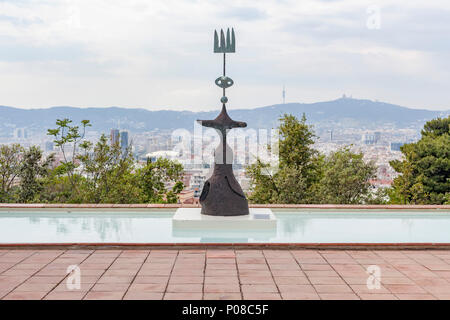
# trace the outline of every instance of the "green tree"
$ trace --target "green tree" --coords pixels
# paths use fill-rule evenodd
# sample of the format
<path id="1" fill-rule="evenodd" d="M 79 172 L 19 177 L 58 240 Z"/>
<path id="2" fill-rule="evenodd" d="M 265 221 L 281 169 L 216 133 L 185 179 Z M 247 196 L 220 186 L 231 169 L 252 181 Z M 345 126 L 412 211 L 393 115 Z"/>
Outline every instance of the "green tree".
<path id="1" fill-rule="evenodd" d="M 90 143 L 85 143 L 82 147 L 84 153 L 78 156 L 82 168 L 81 172 L 84 178 L 82 182 L 83 188 L 83 193 L 82 202 L 108 203 L 137 203 L 142 202 L 142 195 L 138 185 L 135 180 L 134 172 L 135 168 L 135 160 L 131 152 L 131 146 L 123 153 L 119 144 L 109 145 L 107 137 L 103 134 L 93 148 Z"/>
<path id="2" fill-rule="evenodd" d="M 400 174 L 394 181 L 391 189 L 389 193 L 391 203 L 408 204 L 443 204 L 449 201 L 450 196 L 450 116 L 446 118 L 437 118 L 426 123 L 421 133 L 422 135 L 420 140 L 414 143 L 406 144 L 401 147 L 401 151 L 404 157 L 402 161 L 396 160 L 390 162 L 391 166 Z"/>
<path id="3" fill-rule="evenodd" d="M 72 120 L 66 118 L 61 120 L 57 118 L 56 124 L 58 128 L 52 129 L 48 129 L 47 135 L 53 136 L 55 145 L 60 148 L 64 159 L 61 163 L 60 171 L 66 173 L 73 189 L 77 193 L 79 192 L 77 183 L 76 182 L 79 178 L 76 173 L 76 169 L 78 166 L 77 160 L 78 156 L 78 145 L 85 149 L 89 146 L 89 142 L 83 141 L 86 132 L 86 128 L 92 125 L 89 120 L 81 120 L 81 127 L 79 126 L 71 125 Z M 71 152 L 67 150 L 70 146 L 72 148 Z"/>
<path id="4" fill-rule="evenodd" d="M 249 200 L 256 203 L 310 203 L 315 201 L 316 187 L 316 183 L 320 180 L 323 158 L 316 150 L 312 148 L 315 136 L 311 126 L 306 124 L 306 118 L 304 114 L 300 121 L 295 116 L 286 114 L 280 118 L 279 134 L 280 138 L 279 143 L 279 163 L 278 168 L 273 168 L 267 163 L 260 159 L 246 169 L 246 173 L 250 180 L 251 187 L 250 191 Z"/>
<path id="5" fill-rule="evenodd" d="M 22 158 L 24 150 L 20 144 L 14 144 L 10 145 L 0 145 L 0 182 L 1 186 L 0 195 L 0 202 L 13 202 L 14 198 L 12 190 L 14 186 L 14 183 L 17 179 L 20 173 L 22 164 Z"/>
<path id="6" fill-rule="evenodd" d="M 118 142 L 112 146 L 105 135 L 101 136 L 98 142 L 94 144 L 84 139 L 87 127 L 91 125 L 88 119 L 81 121 L 81 127 L 73 125 L 71 120 L 65 119 L 56 121 L 57 129 L 48 129 L 48 134 L 54 137 L 55 144 L 60 148 L 63 158 L 60 165 L 50 168 L 54 161 L 54 154 L 44 159 L 41 150 L 37 147 L 31 147 L 25 150 L 18 145 L 0 147 L 0 181 L 2 189 L 0 191 L 0 201 L 75 203 L 177 203 L 178 195 L 184 187 L 182 182 L 183 168 L 181 164 L 165 159 L 159 159 L 153 163 L 149 161 L 142 168 L 132 155 L 131 146 L 125 151 L 121 149 Z"/>
<path id="7" fill-rule="evenodd" d="M 370 201 L 375 203 L 376 199 L 372 199 L 370 179 L 376 178 L 376 165 L 372 162 L 365 162 L 363 158 L 363 153 L 355 153 L 351 151 L 349 147 L 345 147 L 332 153 L 324 159 L 324 173 L 318 185 L 318 197 L 320 197 L 320 202 L 334 204 L 358 204 Z"/>
<path id="8" fill-rule="evenodd" d="M 24 203 L 37 201 L 40 194 L 43 189 L 43 183 L 42 178 L 48 175 L 50 167 L 54 160 L 53 155 L 51 155 L 44 160 L 42 152 L 39 147 L 32 146 L 24 152 L 19 175 L 20 181 L 19 201 Z"/>
<path id="9" fill-rule="evenodd" d="M 159 159 L 154 163 L 149 162 L 141 169 L 131 151 L 131 145 L 126 151 L 122 150 L 118 142 L 112 146 L 105 135 L 101 136 L 98 142 L 94 144 L 85 140 L 81 140 L 85 133 L 77 136 L 76 129 L 74 134 L 78 147 L 70 160 L 66 160 L 58 167 L 54 169 L 48 177 L 44 194 L 47 202 L 98 203 L 177 203 L 177 195 L 182 191 L 183 187 L 181 180 L 183 172 L 182 165 L 166 159 Z M 59 123 L 60 129 L 50 133 L 64 136 L 61 128 L 66 128 L 71 121 L 66 119 L 66 123 Z M 59 139 L 58 144 L 63 147 L 68 143 L 68 139 Z M 77 192 L 73 192 L 75 187 Z"/>
<path id="10" fill-rule="evenodd" d="M 146 165 L 142 168 L 138 169 L 136 173 L 136 181 L 142 190 L 144 203 L 177 203 L 177 195 L 183 190 L 184 186 L 181 180 L 183 176 L 183 166 L 177 162 L 162 158 L 158 158 L 155 162 L 151 162 L 148 158 Z"/>

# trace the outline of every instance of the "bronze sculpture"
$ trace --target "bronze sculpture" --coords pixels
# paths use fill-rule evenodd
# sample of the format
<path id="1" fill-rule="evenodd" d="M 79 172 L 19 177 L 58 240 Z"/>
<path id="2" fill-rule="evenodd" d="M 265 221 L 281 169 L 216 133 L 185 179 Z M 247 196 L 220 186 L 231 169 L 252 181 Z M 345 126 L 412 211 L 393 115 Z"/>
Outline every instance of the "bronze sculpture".
<path id="1" fill-rule="evenodd" d="M 225 89 L 232 86 L 234 83 L 232 79 L 226 76 L 226 53 L 235 53 L 235 39 L 234 28 L 230 31 L 228 28 L 226 38 L 222 29 L 220 33 L 220 41 L 216 30 L 214 33 L 214 53 L 223 53 L 223 75 L 215 80 L 216 85 L 223 89 L 223 95 L 220 100 L 222 104 L 222 109 L 219 115 L 213 120 L 197 120 L 202 126 L 214 128 L 219 133 L 220 139 L 220 143 L 215 152 L 214 170 L 212 175 L 205 183 L 200 197 L 201 211 L 202 214 L 215 216 L 228 216 L 249 215 L 248 202 L 240 186 L 233 173 L 232 165 L 233 161 L 232 149 L 227 144 L 227 132 L 233 128 L 246 127 L 247 123 L 232 120 L 227 113 L 226 106 L 228 99 L 225 94 Z"/>

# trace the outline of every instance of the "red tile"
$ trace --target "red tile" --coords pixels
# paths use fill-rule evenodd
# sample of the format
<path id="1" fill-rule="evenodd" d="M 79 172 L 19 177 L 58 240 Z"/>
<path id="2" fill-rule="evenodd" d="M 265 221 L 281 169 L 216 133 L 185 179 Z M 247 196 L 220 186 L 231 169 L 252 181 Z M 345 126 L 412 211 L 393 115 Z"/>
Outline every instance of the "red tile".
<path id="1" fill-rule="evenodd" d="M 168 263 L 146 263 L 142 265 L 141 270 L 171 270 L 173 265 L 174 264 Z"/>
<path id="2" fill-rule="evenodd" d="M 246 300 L 281 300 L 281 297 L 279 293 L 273 293 L 255 292 L 244 292 L 243 294 L 243 298 Z"/>
<path id="3" fill-rule="evenodd" d="M 271 270 L 271 272 L 274 277 L 277 276 L 304 276 L 304 275 L 303 271 L 299 270 Z"/>
<path id="4" fill-rule="evenodd" d="M 339 277 L 309 277 L 309 280 L 312 284 L 317 285 L 343 285 L 346 283 Z"/>
<path id="5" fill-rule="evenodd" d="M 208 264 L 236 264 L 236 260 L 233 256 L 233 258 L 208 258 L 206 262 Z"/>
<path id="6" fill-rule="evenodd" d="M 245 284 L 241 286 L 242 290 L 242 292 L 247 293 L 251 292 L 254 293 L 274 293 L 278 292 L 278 290 L 276 286 L 272 284 Z"/>
<path id="7" fill-rule="evenodd" d="M 103 277 L 116 276 L 134 276 L 139 271 L 137 270 L 131 270 L 127 269 L 121 270 L 116 270 L 108 269 L 103 275 Z"/>
<path id="8" fill-rule="evenodd" d="M 367 277 L 343 277 L 343 279 L 347 284 L 352 285 L 366 285 L 367 283 Z"/>
<path id="9" fill-rule="evenodd" d="M 88 292 L 82 291 L 64 291 L 60 292 L 52 291 L 54 292 L 50 292 L 47 296 L 45 296 L 44 300 L 81 300 L 87 293 Z"/>
<path id="10" fill-rule="evenodd" d="M 84 300 L 121 300 L 125 293 L 126 292 L 88 292 L 86 296 L 85 295 Z"/>
<path id="11" fill-rule="evenodd" d="M 83 291 L 87 291 L 95 284 L 93 283 L 85 283 L 81 282 L 80 285 L 80 289 L 69 289 L 66 283 L 64 282 L 61 283 L 52 290 L 55 292 L 66 292 Z"/>
<path id="12" fill-rule="evenodd" d="M 208 277 L 208 276 L 204 278 L 204 283 L 207 284 L 239 284 L 239 278 L 236 276 L 224 276 Z"/>
<path id="13" fill-rule="evenodd" d="M 169 276 L 136 276 L 136 277 L 133 282 L 133 284 L 149 284 L 154 283 L 167 284 L 169 280 Z"/>
<path id="14" fill-rule="evenodd" d="M 172 275 L 181 276 L 203 276 L 204 272 L 202 269 L 197 269 L 199 270 L 193 269 L 183 269 L 175 270 L 175 268 L 172 272 Z M 209 273 L 215 272 L 217 273 L 224 272 L 224 273 L 228 272 L 232 273 L 237 271 L 231 270 L 209 270 L 208 269 Z"/>
<path id="15" fill-rule="evenodd" d="M 104 292 L 109 292 L 118 291 L 122 292 L 127 290 L 129 286 L 129 284 L 119 283 L 97 283 L 89 290 L 93 292 L 97 291 Z"/>
<path id="16" fill-rule="evenodd" d="M 240 270 L 269 270 L 269 269 L 268 265 L 264 264 L 238 264 L 239 271 Z"/>
<path id="17" fill-rule="evenodd" d="M 312 285 L 297 285 L 290 284 L 286 285 L 278 285 L 278 287 L 281 293 L 316 293 L 316 291 Z"/>
<path id="18" fill-rule="evenodd" d="M 47 292 L 52 290 L 56 285 L 57 284 L 41 283 L 36 283 L 38 284 L 32 283 L 24 283 L 16 288 L 14 291 L 17 292 Z"/>
<path id="19" fill-rule="evenodd" d="M 236 270 L 212 270 L 210 269 L 205 271 L 205 275 L 206 277 L 221 276 L 237 276 L 237 274 L 238 274 Z M 240 274 L 242 273 L 240 272 L 239 272 Z"/>
<path id="20" fill-rule="evenodd" d="M 392 294 L 386 293 L 372 294 L 362 293 L 358 293 L 359 297 L 363 300 L 397 300 L 397 297 Z"/>
<path id="21" fill-rule="evenodd" d="M 166 288 L 166 284 L 134 284 L 134 283 L 129 287 L 129 291 L 144 292 L 164 292 Z"/>
<path id="22" fill-rule="evenodd" d="M 310 293 L 294 292 L 284 292 L 280 294 L 282 295 L 283 300 L 319 300 L 320 298 L 318 294 L 314 293 Z"/>
<path id="23" fill-rule="evenodd" d="M 238 264 L 266 264 L 266 262 L 265 258 L 261 257 L 262 258 L 243 258 L 237 257 L 236 260 Z"/>
<path id="24" fill-rule="evenodd" d="M 299 265 L 295 264 L 269 264 L 269 266 L 272 271 L 275 270 L 301 270 Z"/>
<path id="25" fill-rule="evenodd" d="M 426 293 L 426 291 L 420 287 L 416 285 L 402 284 L 385 284 L 384 287 L 385 287 L 391 292 L 395 294 L 417 294 Z"/>
<path id="26" fill-rule="evenodd" d="M 268 277 L 272 277 L 272 275 L 270 271 L 268 270 L 239 270 L 239 276 L 259 276 Z"/>
<path id="27" fill-rule="evenodd" d="M 414 282 L 408 278 L 406 277 L 382 277 L 381 279 L 381 283 L 385 285 L 388 284 L 414 284 Z"/>
<path id="28" fill-rule="evenodd" d="M 286 284 L 290 284 L 294 285 L 297 284 L 301 285 L 310 284 L 310 281 L 304 276 L 283 276 L 279 277 L 274 277 L 275 282 L 279 285 Z"/>
<path id="29" fill-rule="evenodd" d="M 63 280 L 65 278 L 62 276 L 33 276 L 26 281 L 26 283 L 31 284 L 45 283 L 52 284 L 57 284 Z"/>
<path id="30" fill-rule="evenodd" d="M 272 277 L 254 276 L 240 276 L 240 283 L 243 284 L 274 284 L 274 281 Z"/>
<path id="31" fill-rule="evenodd" d="M 437 298 L 432 295 L 428 294 L 396 294 L 397 298 L 401 300 L 436 300 Z"/>
<path id="32" fill-rule="evenodd" d="M 240 288 L 239 284 L 205 284 L 204 287 L 204 292 L 207 293 L 240 293 Z"/>
<path id="33" fill-rule="evenodd" d="M 353 292 L 349 286 L 345 285 L 338 285 L 340 284 L 334 285 L 336 284 L 328 285 L 321 284 L 317 285 L 314 285 L 314 287 L 319 294 L 322 293 L 351 293 Z"/>
<path id="34" fill-rule="evenodd" d="M 237 269 L 235 264 L 222 264 L 217 263 L 213 264 L 207 264 L 206 266 L 206 270 L 235 270 Z"/>
<path id="35" fill-rule="evenodd" d="M 334 271 L 329 270 L 327 271 L 304 271 L 307 276 L 310 277 L 338 277 L 339 275 Z"/>
<path id="36" fill-rule="evenodd" d="M 313 271 L 332 271 L 333 269 L 330 265 L 326 264 L 301 264 L 301 268 L 302 270 Z"/>
<path id="37" fill-rule="evenodd" d="M 123 299 L 126 300 L 162 300 L 163 296 L 163 293 L 153 292 L 130 291 L 128 291 Z"/>
<path id="38" fill-rule="evenodd" d="M 199 284 L 169 284 L 167 288 L 167 292 L 178 293 L 193 293 L 198 292 L 196 293 L 201 293 L 203 289 L 203 285 Z"/>
<path id="39" fill-rule="evenodd" d="M 234 258 L 236 255 L 234 250 L 207 250 L 206 253 L 207 257 L 210 258 Z"/>
<path id="40" fill-rule="evenodd" d="M 351 284 L 350 286 L 353 290 L 355 292 L 359 295 L 360 294 L 376 294 L 385 293 L 389 293 L 391 292 L 381 285 L 379 289 L 373 288 L 374 289 L 370 289 L 366 286 L 368 285 L 361 285 L 357 284 L 355 285 Z"/>
<path id="41" fill-rule="evenodd" d="M 242 298 L 240 293 L 204 293 L 204 300 L 241 300 Z"/>
<path id="42" fill-rule="evenodd" d="M 169 284 L 202 284 L 203 282 L 203 277 L 201 276 L 172 276 L 169 281 Z"/>
<path id="43" fill-rule="evenodd" d="M 323 300 L 360 300 L 360 299 L 356 294 L 352 293 L 319 293 L 320 298 Z"/>
<path id="44" fill-rule="evenodd" d="M 131 283 L 132 279 L 133 281 L 133 276 L 102 276 L 98 281 L 98 283 Z"/>
<path id="45" fill-rule="evenodd" d="M 433 293 L 433 297 L 434 296 L 440 300 L 450 300 L 450 294 L 448 293 L 441 293 L 437 292 L 439 293 Z"/>
<path id="46" fill-rule="evenodd" d="M 163 269 L 155 270 L 141 269 L 138 273 L 137 275 L 140 276 L 167 276 L 171 274 L 171 269 Z"/>
<path id="47" fill-rule="evenodd" d="M 3 300 L 41 300 L 47 293 L 47 291 L 43 292 L 18 292 L 14 291 L 3 297 Z"/>
<path id="48" fill-rule="evenodd" d="M 171 293 L 169 292 L 165 294 L 163 299 L 166 300 L 202 300 L 203 293 L 194 292 L 196 293 L 189 292 L 181 293 Z"/>

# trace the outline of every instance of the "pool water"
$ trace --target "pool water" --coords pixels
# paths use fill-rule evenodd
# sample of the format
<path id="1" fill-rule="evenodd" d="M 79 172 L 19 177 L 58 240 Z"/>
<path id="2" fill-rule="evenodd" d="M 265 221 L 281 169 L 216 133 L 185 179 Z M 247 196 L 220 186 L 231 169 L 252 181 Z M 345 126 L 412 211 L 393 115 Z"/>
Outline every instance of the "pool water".
<path id="1" fill-rule="evenodd" d="M 333 209 L 315 210 L 274 210 L 277 221 L 277 228 L 272 230 L 226 230 L 176 229 L 172 227 L 172 220 L 175 210 L 136 210 L 110 209 L 106 211 L 98 209 L 84 210 L 9 210 L 0 210 L 0 244 L 21 243 L 450 243 L 450 210 L 426 210 L 416 211 L 394 210 L 337 210 Z"/>

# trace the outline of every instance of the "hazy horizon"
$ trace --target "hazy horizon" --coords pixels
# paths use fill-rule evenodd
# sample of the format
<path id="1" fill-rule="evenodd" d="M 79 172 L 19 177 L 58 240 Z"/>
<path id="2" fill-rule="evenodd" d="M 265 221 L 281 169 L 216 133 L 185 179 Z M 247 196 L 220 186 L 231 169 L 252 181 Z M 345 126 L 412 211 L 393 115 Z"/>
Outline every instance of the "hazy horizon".
<path id="1" fill-rule="evenodd" d="M 218 111 L 221 107 L 220 105 L 213 107 L 206 107 L 199 110 L 190 110 L 186 108 L 180 107 L 163 107 L 155 106 L 151 107 L 137 106 L 120 106 L 116 105 L 104 106 L 86 106 L 64 105 L 45 106 L 27 107 L 14 106 L 2 104 L 0 102 L 0 106 L 8 107 L 25 110 L 37 110 L 64 107 L 84 109 L 95 108 L 110 108 L 137 109 L 141 109 L 151 111 L 180 111 L 203 112 Z M 410 109 L 435 111 L 450 112 L 450 108 L 448 109 L 438 109 L 419 107 L 412 107 L 403 105 L 399 105 L 387 101 L 373 100 L 361 98 L 357 98 L 345 96 L 349 99 L 362 100 L 368 100 L 374 102 L 385 103 L 394 105 Z M 273 105 L 280 105 L 283 103 L 274 103 L 276 104 L 263 105 L 259 106 L 245 107 L 236 106 L 233 108 L 229 108 L 230 110 L 249 109 L 254 109 L 266 107 L 269 107 Z M 310 102 L 286 102 L 286 104 L 309 104 L 325 102 L 334 101 L 341 99 L 341 97 L 335 99 L 329 100 L 325 100 Z"/>
<path id="2" fill-rule="evenodd" d="M 220 109 L 221 91 L 213 82 L 221 73 L 221 56 L 213 53 L 213 30 L 234 26 L 236 33 L 236 53 L 227 55 L 227 73 L 236 83 L 227 92 L 230 109 L 250 109 L 282 103 L 282 87 L 286 85 L 286 103 L 310 103 L 334 100 L 343 95 L 381 101 L 410 108 L 443 111 L 450 111 L 450 19 L 450 2 L 441 0 L 426 2 L 415 0 L 401 3 L 391 0 L 366 1 L 354 0 L 325 0 L 285 1 L 263 0 L 259 2 L 190 0 L 181 1 L 157 0 L 150 2 L 142 0 L 119 1 L 97 0 L 0 0 L 0 104 L 23 109 L 49 108 L 53 106 L 142 108 L 147 110 L 208 111 Z"/>

